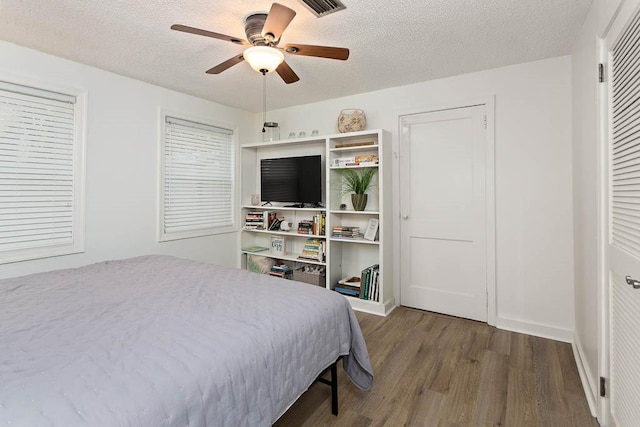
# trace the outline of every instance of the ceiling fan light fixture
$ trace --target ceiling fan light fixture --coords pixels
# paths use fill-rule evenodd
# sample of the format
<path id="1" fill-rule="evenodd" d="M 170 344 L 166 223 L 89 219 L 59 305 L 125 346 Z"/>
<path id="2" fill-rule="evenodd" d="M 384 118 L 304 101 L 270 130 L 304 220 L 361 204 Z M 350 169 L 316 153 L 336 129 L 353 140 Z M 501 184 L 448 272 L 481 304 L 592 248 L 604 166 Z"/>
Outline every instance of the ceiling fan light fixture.
<path id="1" fill-rule="evenodd" d="M 254 70 L 260 73 L 264 72 L 269 73 L 275 71 L 284 60 L 284 54 L 277 49 L 266 46 L 254 46 L 245 50 L 243 54 L 244 58 Z"/>

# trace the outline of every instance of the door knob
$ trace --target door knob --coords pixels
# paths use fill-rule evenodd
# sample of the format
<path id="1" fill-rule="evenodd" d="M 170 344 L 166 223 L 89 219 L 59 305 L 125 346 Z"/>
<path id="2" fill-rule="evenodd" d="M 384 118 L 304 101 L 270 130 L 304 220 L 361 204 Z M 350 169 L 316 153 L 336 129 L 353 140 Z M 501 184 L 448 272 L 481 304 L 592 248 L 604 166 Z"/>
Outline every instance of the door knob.
<path id="1" fill-rule="evenodd" d="M 405 214 L 403 216 L 402 214 L 402 219 L 406 219 L 405 220 L 409 218 L 409 216 Z"/>
<path id="2" fill-rule="evenodd" d="M 630 285 L 635 289 L 640 289 L 640 281 L 634 279 L 630 276 L 626 276 L 625 279 L 628 285 Z"/>

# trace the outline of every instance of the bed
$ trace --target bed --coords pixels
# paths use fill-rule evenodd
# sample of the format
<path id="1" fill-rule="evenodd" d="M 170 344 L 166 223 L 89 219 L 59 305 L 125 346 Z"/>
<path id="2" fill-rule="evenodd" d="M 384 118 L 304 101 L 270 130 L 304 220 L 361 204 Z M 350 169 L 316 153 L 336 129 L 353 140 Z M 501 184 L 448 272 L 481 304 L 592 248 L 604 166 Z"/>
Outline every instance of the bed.
<path id="1" fill-rule="evenodd" d="M 319 287 L 240 270 L 166 256 L 154 255 L 100 263 L 74 269 L 59 270 L 0 281 L 0 426 L 270 426 L 311 386 L 321 373 L 342 357 L 344 370 L 354 384 L 364 390 L 371 387 L 373 379 L 371 365 L 361 330 L 348 302 L 343 296 Z"/>

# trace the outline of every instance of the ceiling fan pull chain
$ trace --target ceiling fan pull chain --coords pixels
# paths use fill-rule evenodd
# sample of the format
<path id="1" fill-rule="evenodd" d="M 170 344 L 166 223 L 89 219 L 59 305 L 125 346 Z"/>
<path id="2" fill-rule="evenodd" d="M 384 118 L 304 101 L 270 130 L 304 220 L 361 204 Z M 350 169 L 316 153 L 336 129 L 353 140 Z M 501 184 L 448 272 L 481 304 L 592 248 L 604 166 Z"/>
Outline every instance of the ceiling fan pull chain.
<path id="1" fill-rule="evenodd" d="M 265 127 L 266 123 L 266 72 L 262 71 L 263 79 L 263 125 L 262 132 L 265 133 L 266 131 Z"/>

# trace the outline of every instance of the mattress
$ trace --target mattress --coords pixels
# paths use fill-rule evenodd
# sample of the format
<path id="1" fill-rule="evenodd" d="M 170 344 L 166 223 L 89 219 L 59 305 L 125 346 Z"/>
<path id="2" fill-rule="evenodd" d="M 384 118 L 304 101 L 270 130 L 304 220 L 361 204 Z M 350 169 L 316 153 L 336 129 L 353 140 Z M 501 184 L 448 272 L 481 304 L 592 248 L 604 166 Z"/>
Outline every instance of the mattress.
<path id="1" fill-rule="evenodd" d="M 357 321 L 347 300 L 337 293 L 318 287 L 245 271 L 166 256 L 155 255 L 101 263 L 0 281 L 0 426 L 270 426 L 313 382 L 320 372 L 342 355 L 344 370 L 356 386 L 365 390 L 372 386 L 373 374 L 365 343 Z"/>

